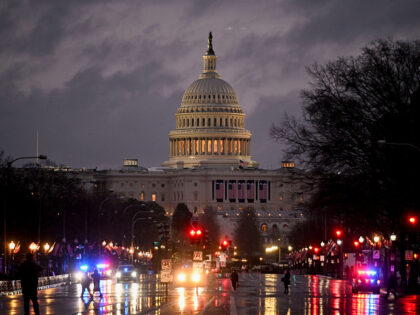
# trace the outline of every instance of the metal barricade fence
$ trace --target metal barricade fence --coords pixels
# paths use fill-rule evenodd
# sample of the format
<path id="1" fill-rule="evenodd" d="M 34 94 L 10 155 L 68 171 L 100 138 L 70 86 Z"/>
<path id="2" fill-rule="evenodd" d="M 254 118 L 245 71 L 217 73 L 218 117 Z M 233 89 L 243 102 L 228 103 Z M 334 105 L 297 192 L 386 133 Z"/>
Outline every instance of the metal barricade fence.
<path id="1" fill-rule="evenodd" d="M 70 282 L 70 274 L 65 274 L 61 275 L 45 277 L 38 277 L 38 290 L 44 289 L 62 284 L 66 284 Z M 0 295 L 4 295 L 20 293 L 21 289 L 21 280 L 12 280 L 10 281 L 0 281 Z"/>

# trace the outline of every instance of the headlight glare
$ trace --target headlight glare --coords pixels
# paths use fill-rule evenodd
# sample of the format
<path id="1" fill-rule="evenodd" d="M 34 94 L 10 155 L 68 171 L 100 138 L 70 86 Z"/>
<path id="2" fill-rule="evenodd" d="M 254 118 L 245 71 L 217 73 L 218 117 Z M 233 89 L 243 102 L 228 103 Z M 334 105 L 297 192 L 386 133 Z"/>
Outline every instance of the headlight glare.
<path id="1" fill-rule="evenodd" d="M 131 276 L 134 277 L 138 276 L 137 275 L 137 274 L 134 270 L 132 273 L 131 271 Z"/>
<path id="2" fill-rule="evenodd" d="M 75 278 L 77 281 L 81 281 L 82 277 L 82 273 L 81 272 L 77 272 L 76 274 L 75 272 Z"/>
<path id="3" fill-rule="evenodd" d="M 116 275 L 117 278 L 120 278 L 121 276 L 121 272 L 117 272 Z"/>
<path id="4" fill-rule="evenodd" d="M 177 277 L 177 280 L 180 282 L 185 282 L 186 278 L 186 277 L 185 273 L 179 273 Z"/>
<path id="5" fill-rule="evenodd" d="M 195 272 L 192 276 L 192 281 L 195 282 L 199 282 L 200 280 L 200 274 L 196 273 Z"/>

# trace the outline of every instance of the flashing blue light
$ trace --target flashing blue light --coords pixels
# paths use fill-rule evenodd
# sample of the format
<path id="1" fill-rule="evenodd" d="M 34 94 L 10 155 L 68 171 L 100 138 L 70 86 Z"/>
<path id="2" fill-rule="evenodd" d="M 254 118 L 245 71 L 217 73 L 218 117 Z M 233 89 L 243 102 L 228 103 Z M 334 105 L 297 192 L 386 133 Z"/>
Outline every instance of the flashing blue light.
<path id="1" fill-rule="evenodd" d="M 377 272 L 375 271 L 369 270 L 365 272 L 367 273 L 365 274 L 370 275 L 376 275 Z"/>
<path id="2" fill-rule="evenodd" d="M 105 263 L 100 263 L 102 264 L 98 264 L 95 266 L 99 269 L 108 268 L 109 266 L 109 265 Z"/>
<path id="3" fill-rule="evenodd" d="M 128 272 L 128 268 L 124 268 L 124 272 Z"/>
<path id="4" fill-rule="evenodd" d="M 88 265 L 81 265 L 80 268 L 81 270 L 86 271 L 88 270 Z"/>

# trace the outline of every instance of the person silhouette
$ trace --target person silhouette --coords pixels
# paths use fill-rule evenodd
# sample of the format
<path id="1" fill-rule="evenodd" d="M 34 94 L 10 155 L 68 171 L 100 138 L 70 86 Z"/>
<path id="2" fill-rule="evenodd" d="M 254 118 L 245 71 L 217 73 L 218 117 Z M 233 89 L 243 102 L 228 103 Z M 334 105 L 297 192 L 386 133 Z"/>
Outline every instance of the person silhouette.
<path id="1" fill-rule="evenodd" d="M 93 274 L 92 277 L 94 286 L 93 290 L 93 294 L 94 296 L 95 292 L 99 292 L 100 296 L 101 299 L 103 296 L 101 292 L 100 285 L 100 277 L 101 277 L 97 269 L 95 269 Z"/>
<path id="2" fill-rule="evenodd" d="M 29 301 L 32 301 L 34 311 L 36 315 L 39 315 L 39 306 L 37 297 L 38 283 L 38 274 L 43 270 L 40 266 L 34 262 L 34 258 L 32 253 L 26 253 L 26 260 L 22 263 L 18 269 L 18 277 L 21 281 L 22 292 L 23 296 L 24 304 L 24 314 L 29 315 Z"/>
<path id="3" fill-rule="evenodd" d="M 230 277 L 231 279 L 233 289 L 236 291 L 239 279 L 238 274 L 235 269 L 232 272 Z"/>
<path id="4" fill-rule="evenodd" d="M 83 275 L 81 280 L 82 290 L 80 298 L 84 299 L 83 298 L 83 297 L 85 290 L 87 290 L 90 296 L 90 298 L 93 298 L 93 295 L 90 290 L 91 279 L 87 271 Z"/>

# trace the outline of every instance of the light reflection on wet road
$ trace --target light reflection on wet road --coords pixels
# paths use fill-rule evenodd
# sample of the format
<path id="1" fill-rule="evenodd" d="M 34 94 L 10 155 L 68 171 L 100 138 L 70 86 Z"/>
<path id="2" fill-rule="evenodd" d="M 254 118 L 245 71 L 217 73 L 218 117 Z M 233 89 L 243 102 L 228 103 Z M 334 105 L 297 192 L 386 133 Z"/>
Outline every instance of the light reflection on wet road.
<path id="1" fill-rule="evenodd" d="M 188 314 L 217 315 L 221 314 L 248 315 L 306 314 L 310 315 L 339 314 L 420 314 L 420 298 L 416 295 L 402 297 L 395 302 L 386 302 L 383 296 L 372 294 L 352 294 L 350 286 L 344 281 L 312 276 L 299 276 L 293 277 L 289 295 L 283 293 L 283 284 L 280 280 L 283 275 L 251 273 L 240 274 L 240 286 L 237 291 L 233 292 L 229 278 L 213 280 L 207 287 L 195 288 L 170 287 L 168 296 L 166 297 L 164 287 L 152 276 L 142 276 L 139 283 L 119 283 L 109 280 L 100 282 L 104 296 L 101 301 L 97 295 L 91 302 L 86 292 L 83 301 L 80 297 L 81 289 L 80 285 L 71 285 L 39 291 L 41 314 L 125 314 Z M 0 314 L 22 314 L 22 295 L 0 297 Z"/>

